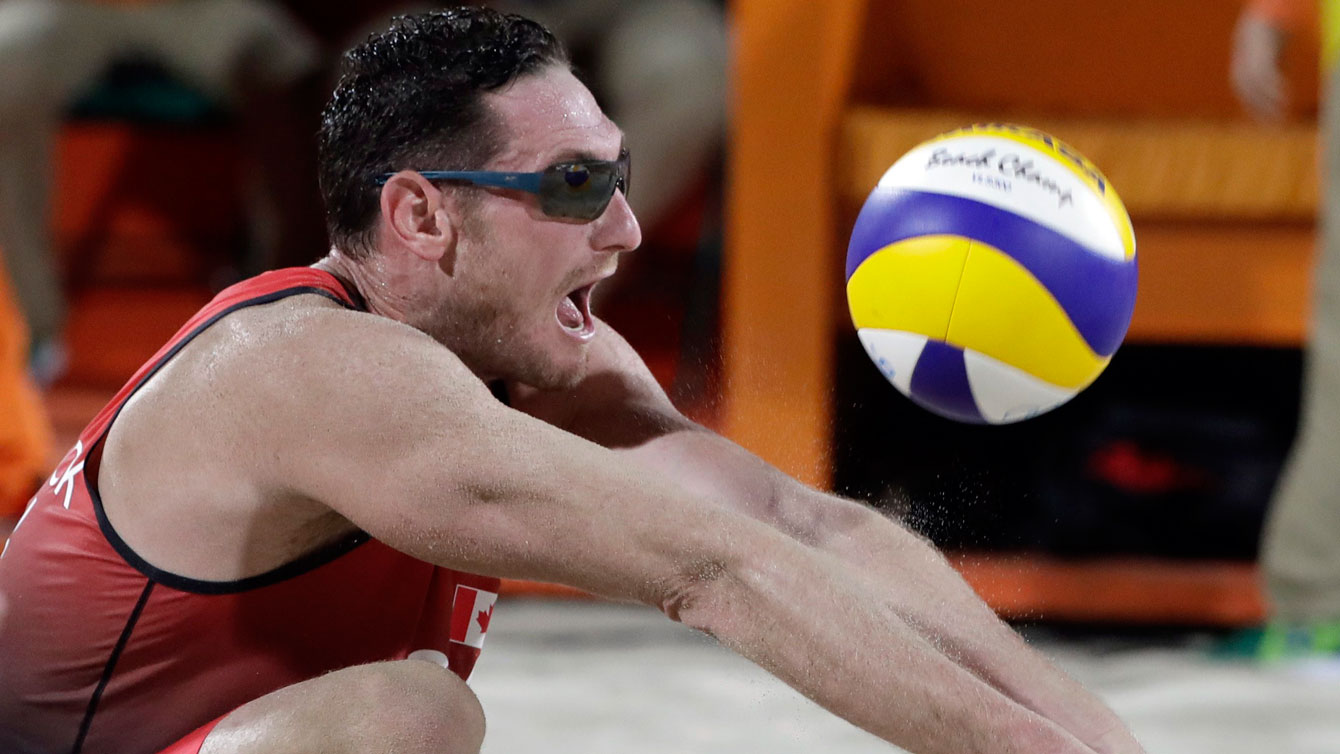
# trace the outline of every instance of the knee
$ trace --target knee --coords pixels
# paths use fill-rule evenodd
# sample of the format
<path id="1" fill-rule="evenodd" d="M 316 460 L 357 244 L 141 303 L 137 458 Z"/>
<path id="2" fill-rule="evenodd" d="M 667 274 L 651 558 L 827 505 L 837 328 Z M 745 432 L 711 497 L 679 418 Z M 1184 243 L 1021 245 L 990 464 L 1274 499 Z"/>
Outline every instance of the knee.
<path id="1" fill-rule="evenodd" d="M 485 732 L 485 720 L 483 710 L 476 696 L 460 678 L 450 671 L 420 660 L 407 660 L 364 667 L 354 683 L 357 703 L 366 709 L 362 719 L 376 727 L 375 738 L 397 744 L 383 750 L 414 752 L 479 752 Z"/>
<path id="2" fill-rule="evenodd" d="M 277 751 L 319 751 L 331 754 L 361 754 L 372 751 L 393 751 L 402 754 L 478 754 L 484 734 L 484 716 L 479 702 L 463 681 L 447 670 L 417 659 L 345 668 L 271 693 L 234 710 L 208 734 L 200 754 L 266 754 Z"/>

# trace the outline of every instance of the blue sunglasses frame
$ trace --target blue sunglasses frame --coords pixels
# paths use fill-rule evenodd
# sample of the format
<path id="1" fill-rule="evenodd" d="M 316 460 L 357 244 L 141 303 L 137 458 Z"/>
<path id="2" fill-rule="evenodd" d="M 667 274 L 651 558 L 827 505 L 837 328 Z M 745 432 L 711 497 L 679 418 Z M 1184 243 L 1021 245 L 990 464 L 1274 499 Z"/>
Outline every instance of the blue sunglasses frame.
<path id="1" fill-rule="evenodd" d="M 547 216 L 590 221 L 602 216 L 617 188 L 627 196 L 631 171 L 630 157 L 627 150 L 622 150 L 617 160 L 574 160 L 557 163 L 537 172 L 463 171 L 416 171 L 429 181 L 458 181 L 481 187 L 523 191 L 539 196 L 541 209 Z M 378 175 L 377 186 L 383 186 L 395 173 Z"/>

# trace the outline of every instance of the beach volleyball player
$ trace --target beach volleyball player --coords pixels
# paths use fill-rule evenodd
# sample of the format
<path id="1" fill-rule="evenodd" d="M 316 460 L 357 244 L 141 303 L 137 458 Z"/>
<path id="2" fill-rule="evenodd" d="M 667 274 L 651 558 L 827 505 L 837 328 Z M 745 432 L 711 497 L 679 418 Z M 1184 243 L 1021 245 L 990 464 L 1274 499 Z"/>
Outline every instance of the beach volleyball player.
<path id="1" fill-rule="evenodd" d="M 1131 754 L 1142 751 L 1116 716 L 1002 625 L 931 547 L 865 507 L 806 488 L 677 413 L 634 352 L 589 310 L 590 292 L 641 239 L 625 198 L 631 175 L 620 132 L 602 113 L 547 30 L 518 17 L 467 7 L 407 18 L 350 52 L 321 128 L 321 161 L 333 249 L 313 267 L 268 273 L 227 290 L 183 328 L 88 427 L 29 507 L 0 558 L 0 750 L 7 752 L 477 752 L 485 729 L 481 706 L 465 684 L 492 617 L 499 576 L 555 581 L 658 608 L 758 663 L 836 714 L 915 753 Z"/>

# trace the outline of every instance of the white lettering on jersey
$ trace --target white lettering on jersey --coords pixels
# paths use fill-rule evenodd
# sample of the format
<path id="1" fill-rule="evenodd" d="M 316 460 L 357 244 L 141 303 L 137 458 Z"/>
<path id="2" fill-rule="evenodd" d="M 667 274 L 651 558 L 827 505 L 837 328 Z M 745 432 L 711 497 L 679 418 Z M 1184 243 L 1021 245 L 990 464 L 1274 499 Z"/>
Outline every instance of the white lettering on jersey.
<path id="1" fill-rule="evenodd" d="M 84 469 L 83 449 L 82 440 L 79 440 L 53 472 L 47 483 L 54 488 L 54 492 L 58 497 L 61 493 L 61 488 L 65 487 L 63 506 L 68 511 L 74 486 L 74 476 Z"/>
<path id="2" fill-rule="evenodd" d="M 74 488 L 74 478 L 84 467 L 82 439 L 75 444 L 57 466 L 48 480 L 46 485 L 53 488 L 53 494 L 59 497 L 64 487 L 63 507 L 68 510 L 70 505 L 72 493 Z M 0 559 L 6 553 L 13 535 L 17 532 L 34 508 L 38 497 L 34 496 L 29 502 L 27 507 L 0 551 Z"/>

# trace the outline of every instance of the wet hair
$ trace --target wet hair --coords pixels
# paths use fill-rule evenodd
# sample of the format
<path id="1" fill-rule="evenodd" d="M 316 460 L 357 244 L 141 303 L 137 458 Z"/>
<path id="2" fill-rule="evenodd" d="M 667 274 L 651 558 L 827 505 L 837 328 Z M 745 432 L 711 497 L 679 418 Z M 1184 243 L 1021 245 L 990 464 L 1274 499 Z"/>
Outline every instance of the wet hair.
<path id="1" fill-rule="evenodd" d="M 343 55 L 340 81 L 323 111 L 319 137 L 319 179 L 331 242 L 352 257 L 365 257 L 371 252 L 373 227 L 379 213 L 380 191 L 375 179 L 383 174 L 411 168 L 454 170 L 480 169 L 503 147 L 503 128 L 484 101 L 484 94 L 552 65 L 571 66 L 566 50 L 550 31 L 530 19 L 481 7 L 466 6 L 394 18 L 388 30 L 375 34 Z"/>

